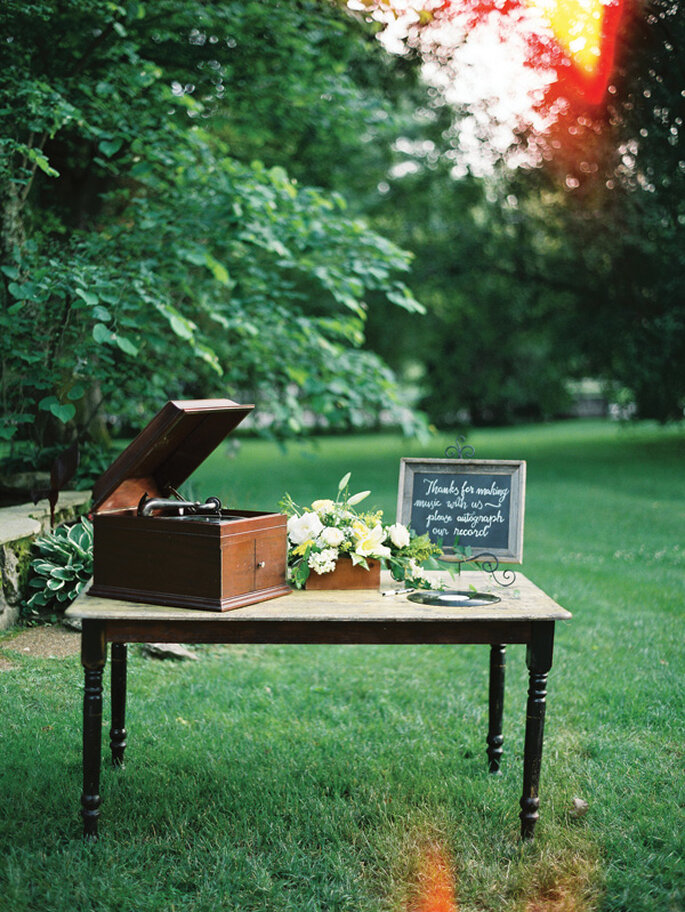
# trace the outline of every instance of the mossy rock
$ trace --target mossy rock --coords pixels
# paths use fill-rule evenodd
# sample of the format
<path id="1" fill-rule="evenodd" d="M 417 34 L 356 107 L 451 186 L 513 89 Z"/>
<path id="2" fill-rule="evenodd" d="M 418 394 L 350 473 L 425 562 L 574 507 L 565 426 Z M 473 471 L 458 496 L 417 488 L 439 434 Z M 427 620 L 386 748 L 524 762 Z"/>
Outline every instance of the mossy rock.
<path id="1" fill-rule="evenodd" d="M 33 557 L 32 546 L 35 539 L 33 535 L 4 544 L 0 550 L 0 568 L 2 572 L 2 587 L 4 599 L 11 604 L 15 604 L 19 602 L 26 588 L 30 571 L 31 561 Z"/>

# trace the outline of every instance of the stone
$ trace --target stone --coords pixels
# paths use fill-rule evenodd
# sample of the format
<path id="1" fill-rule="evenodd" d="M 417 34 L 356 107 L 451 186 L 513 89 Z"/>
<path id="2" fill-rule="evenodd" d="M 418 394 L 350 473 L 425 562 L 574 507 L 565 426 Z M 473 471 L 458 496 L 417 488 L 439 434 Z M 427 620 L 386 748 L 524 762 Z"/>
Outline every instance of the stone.
<path id="1" fill-rule="evenodd" d="M 572 800 L 572 805 L 569 813 L 572 818 L 580 818 L 586 815 L 589 809 L 589 805 L 587 801 L 578 797 L 574 797 Z"/>
<path id="2" fill-rule="evenodd" d="M 140 648 L 145 654 L 152 658 L 160 659 L 193 660 L 198 660 L 198 656 L 182 645 L 171 643 L 143 643 Z"/>

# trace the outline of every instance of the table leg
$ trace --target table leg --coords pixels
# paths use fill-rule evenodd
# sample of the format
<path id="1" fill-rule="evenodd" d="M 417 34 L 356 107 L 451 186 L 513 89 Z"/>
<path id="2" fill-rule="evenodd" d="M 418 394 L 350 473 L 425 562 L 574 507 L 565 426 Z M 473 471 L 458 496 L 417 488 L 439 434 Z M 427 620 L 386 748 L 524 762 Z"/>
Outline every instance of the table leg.
<path id="1" fill-rule="evenodd" d="M 123 643 L 112 643 L 111 650 L 111 716 L 110 745 L 113 765 L 122 766 L 124 762 L 124 755 L 127 734 L 125 726 L 127 669 L 127 645 Z"/>
<path id="2" fill-rule="evenodd" d="M 538 791 L 543 743 L 547 676 L 552 664 L 554 632 L 554 621 L 533 623 L 531 641 L 527 649 L 526 661 L 529 672 L 529 683 L 524 752 L 523 792 L 521 800 L 521 838 L 532 839 L 539 815 L 538 811 L 539 805 Z"/>
<path id="3" fill-rule="evenodd" d="M 503 735 L 502 728 L 505 682 L 506 645 L 491 645 L 490 656 L 489 703 L 489 721 L 487 741 L 487 752 L 489 764 L 489 771 L 494 774 L 499 773 L 501 759 L 503 752 Z"/>
<path id="4" fill-rule="evenodd" d="M 99 792 L 101 749 L 103 671 L 106 660 L 105 632 L 103 625 L 95 621 L 83 620 L 81 647 L 81 658 L 85 673 L 85 683 L 83 709 L 83 790 L 81 798 L 81 812 L 84 824 L 84 838 L 97 838 L 98 819 L 101 800 Z"/>

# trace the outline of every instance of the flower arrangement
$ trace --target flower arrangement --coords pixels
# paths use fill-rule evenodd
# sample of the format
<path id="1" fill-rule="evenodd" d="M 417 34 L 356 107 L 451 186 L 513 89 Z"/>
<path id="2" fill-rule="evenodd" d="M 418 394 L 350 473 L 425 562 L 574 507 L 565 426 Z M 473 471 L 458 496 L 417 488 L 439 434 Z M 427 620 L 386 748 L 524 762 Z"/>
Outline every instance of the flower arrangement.
<path id="1" fill-rule="evenodd" d="M 415 588 L 431 588 L 421 564 L 440 552 L 440 548 L 429 540 L 427 535 L 418 536 L 401 523 L 386 525 L 382 523 L 382 511 L 357 512 L 354 508 L 370 495 L 370 490 L 349 495 L 350 472 L 339 481 L 336 499 L 315 500 L 308 509 L 298 506 L 287 493 L 279 506 L 287 515 L 289 580 L 298 590 L 304 587 L 310 573 L 324 574 L 334 571 L 338 559 L 350 559 L 352 563 L 369 569 L 368 559 L 382 560 L 395 579 Z"/>

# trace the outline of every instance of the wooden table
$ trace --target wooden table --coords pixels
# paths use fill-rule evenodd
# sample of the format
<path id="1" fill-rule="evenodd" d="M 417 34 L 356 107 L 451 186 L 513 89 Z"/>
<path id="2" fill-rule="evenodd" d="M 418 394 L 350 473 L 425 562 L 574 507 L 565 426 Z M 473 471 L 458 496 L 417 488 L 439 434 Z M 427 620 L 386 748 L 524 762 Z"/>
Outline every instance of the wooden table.
<path id="1" fill-rule="evenodd" d="M 538 791 L 543 741 L 547 676 L 552 664 L 555 622 L 572 616 L 520 573 L 510 590 L 490 583 L 488 576 L 478 571 L 463 572 L 456 582 L 447 580 L 449 587 L 468 590 L 470 585 L 500 595 L 501 602 L 483 607 L 448 608 L 419 605 L 400 595 L 386 596 L 373 591 L 296 592 L 277 599 L 223 613 L 145 605 L 82 595 L 66 612 L 67 617 L 82 619 L 81 659 L 85 672 L 83 715 L 83 788 L 81 803 L 85 837 L 97 837 L 101 798 L 99 792 L 101 749 L 103 670 L 106 662 L 107 644 L 111 643 L 111 717 L 110 744 L 113 764 L 122 765 L 126 743 L 125 723 L 127 642 L 201 643 L 396 644 L 490 644 L 489 719 L 487 749 L 490 772 L 498 773 L 503 749 L 502 725 L 506 644 L 525 643 L 529 675 L 520 820 L 522 838 L 531 840 L 539 814 Z M 381 590 L 397 588 L 384 573 Z"/>

